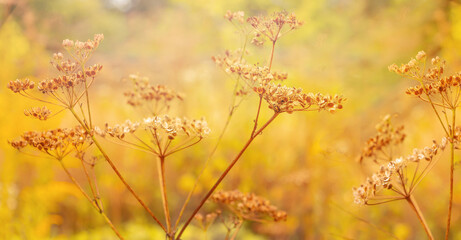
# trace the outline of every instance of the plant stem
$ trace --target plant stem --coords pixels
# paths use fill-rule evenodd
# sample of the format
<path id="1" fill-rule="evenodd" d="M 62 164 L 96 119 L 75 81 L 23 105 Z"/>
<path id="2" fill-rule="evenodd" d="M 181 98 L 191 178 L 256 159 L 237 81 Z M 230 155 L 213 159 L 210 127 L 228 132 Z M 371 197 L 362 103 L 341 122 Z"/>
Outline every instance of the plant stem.
<path id="1" fill-rule="evenodd" d="M 254 139 L 280 114 L 278 113 L 274 113 L 274 115 L 253 135 L 255 136 L 250 136 L 249 140 L 247 142 L 238 154 L 234 159 L 229 165 L 206 195 L 195 209 L 191 215 L 185 223 L 178 235 L 177 238 L 179 240 L 181 236 L 194 217 L 208 199 L 213 193 L 218 186 L 241 157 L 246 150 Z"/>
<path id="2" fill-rule="evenodd" d="M 448 212 L 447 219 L 445 236 L 445 240 L 449 239 L 450 228 L 451 222 L 451 217 L 453 201 L 454 176 L 454 154 L 455 146 L 454 139 L 455 133 L 456 113 L 456 108 L 452 109 L 452 120 L 451 135 L 451 139 L 450 144 L 451 142 L 451 146 L 450 173 L 450 178 L 449 199 Z"/>
<path id="3" fill-rule="evenodd" d="M 243 224 L 244 221 L 241 219 L 238 225 L 234 231 L 234 233 L 230 239 L 231 240 L 235 240 L 238 233 Z"/>
<path id="4" fill-rule="evenodd" d="M 272 43 L 272 47 L 270 55 L 269 66 L 269 72 L 271 69 L 274 55 L 275 45 L 276 41 L 273 41 Z"/>
<path id="5" fill-rule="evenodd" d="M 62 161 L 63 160 L 59 160 L 60 163 L 66 174 L 71 180 L 74 184 L 85 197 L 99 213 L 103 216 L 105 220 L 110 226 L 119 239 L 123 240 L 124 239 L 116 228 L 111 221 L 107 216 L 99 205 L 88 196 L 88 195 L 83 189 L 73 176 L 71 174 L 65 166 Z"/>
<path id="6" fill-rule="evenodd" d="M 158 167 L 158 174 L 160 187 L 162 198 L 162 202 L 166 221 L 167 225 L 168 234 L 171 234 L 171 221 L 169 209 L 169 205 L 168 203 L 166 189 L 165 172 L 165 168 L 164 163 L 165 159 L 164 156 L 159 156 Z"/>
<path id="7" fill-rule="evenodd" d="M 434 238 L 431 232 L 420 209 L 416 201 L 413 196 L 414 195 L 408 195 L 408 197 L 406 199 L 416 214 L 426 233 L 429 239 L 433 240 Z"/>
<path id="8" fill-rule="evenodd" d="M 69 109 L 76 119 L 85 130 L 91 137 L 94 143 L 101 153 L 105 159 L 109 164 L 118 177 L 122 182 L 128 190 L 136 199 L 141 205 L 149 214 L 159 225 L 165 232 L 167 232 L 166 228 L 164 226 L 153 213 L 146 204 L 142 201 L 138 195 L 125 180 L 112 161 L 103 149 L 91 131 L 81 120 L 75 112 L 73 108 L 69 108 Z"/>

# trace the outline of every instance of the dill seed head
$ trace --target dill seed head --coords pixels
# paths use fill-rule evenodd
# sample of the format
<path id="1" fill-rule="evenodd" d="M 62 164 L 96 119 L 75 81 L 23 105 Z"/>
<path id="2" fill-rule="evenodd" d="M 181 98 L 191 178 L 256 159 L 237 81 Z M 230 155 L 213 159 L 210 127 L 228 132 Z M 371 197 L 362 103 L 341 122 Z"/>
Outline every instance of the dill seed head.
<path id="1" fill-rule="evenodd" d="M 198 223 L 201 229 L 205 231 L 208 229 L 221 214 L 222 213 L 221 210 L 216 210 L 216 211 L 209 213 L 204 216 L 203 214 L 199 213 L 194 216 L 194 218 Z"/>
<path id="2" fill-rule="evenodd" d="M 51 111 L 45 106 L 41 107 L 36 107 L 29 109 L 24 110 L 24 114 L 27 116 L 30 116 L 36 118 L 40 120 L 46 120 L 50 117 L 51 113 Z"/>
<path id="3" fill-rule="evenodd" d="M 104 38 L 103 34 L 95 34 L 93 38 L 93 40 L 88 39 L 87 41 L 83 42 L 77 40 L 75 41 L 67 39 L 63 40 L 62 45 L 65 49 L 73 53 L 73 55 L 80 61 L 78 62 L 83 62 L 88 59 L 91 55 L 92 52 L 98 47 L 100 43 Z"/>
<path id="4" fill-rule="evenodd" d="M 19 140 L 9 141 L 10 145 L 16 149 L 20 150 L 28 146 L 35 148 L 35 149 L 59 159 L 61 159 L 73 151 L 81 152 L 92 143 L 91 137 L 80 125 L 73 128 L 60 128 L 41 132 L 37 131 L 32 131 L 26 132 L 21 135 Z"/>
<path id="5" fill-rule="evenodd" d="M 251 41 L 261 46 L 262 42 L 261 37 L 265 37 L 271 41 L 275 43 L 280 37 L 292 30 L 299 28 L 304 23 L 297 19 L 294 13 L 289 13 L 285 11 L 275 12 L 270 16 L 258 16 L 248 17 L 247 21 L 254 29 L 256 33 L 255 38 Z"/>
<path id="6" fill-rule="evenodd" d="M 376 125 L 377 134 L 366 142 L 366 146 L 365 146 L 359 159 L 359 162 L 361 162 L 366 158 L 372 158 L 376 162 L 378 161 L 378 157 L 382 152 L 386 148 L 392 146 L 396 146 L 402 143 L 407 135 L 403 131 L 404 127 L 403 125 L 395 127 L 392 123 L 390 115 L 386 115 L 379 124 Z"/>
<path id="7" fill-rule="evenodd" d="M 14 81 L 9 81 L 6 87 L 15 93 L 24 92 L 28 90 L 32 89 L 35 87 L 35 83 L 27 78 L 23 80 L 17 79 Z"/>
<path id="8" fill-rule="evenodd" d="M 213 194 L 210 199 L 214 202 L 226 205 L 228 207 L 235 213 L 241 217 L 246 220 L 263 219 L 266 217 L 269 217 L 273 219 L 273 221 L 285 221 L 287 217 L 286 212 L 278 210 L 275 206 L 271 205 L 269 201 L 252 193 L 244 194 L 237 190 L 232 191 L 219 191 Z"/>
<path id="9" fill-rule="evenodd" d="M 376 196 L 381 190 L 390 189 L 397 185 L 405 187 L 408 181 L 402 182 L 401 179 L 407 179 L 404 175 L 405 171 L 403 171 L 407 166 L 408 164 L 417 163 L 423 161 L 431 162 L 436 155 L 441 151 L 445 149 L 447 142 L 446 138 L 443 138 L 440 144 L 434 141 L 432 146 L 421 149 L 414 149 L 412 153 L 405 157 L 400 157 L 386 164 L 381 165 L 378 172 L 375 173 L 362 184 L 358 187 L 354 187 L 353 190 L 354 202 L 361 205 L 366 204 Z M 415 177 L 417 174 L 414 174 Z"/>
<path id="10" fill-rule="evenodd" d="M 163 85 L 151 85 L 148 78 L 139 76 L 134 74 L 130 74 L 129 79 L 134 83 L 133 89 L 124 93 L 128 100 L 127 99 L 128 104 L 134 107 L 139 107 L 146 108 L 149 113 L 155 115 L 166 112 L 170 107 L 172 100 L 183 100 L 183 95 Z"/>
<path id="11" fill-rule="evenodd" d="M 244 23 L 244 12 L 242 11 L 232 12 L 228 10 L 225 15 L 224 17 L 228 20 L 232 22 L 234 20 L 235 20 L 241 24 Z"/>

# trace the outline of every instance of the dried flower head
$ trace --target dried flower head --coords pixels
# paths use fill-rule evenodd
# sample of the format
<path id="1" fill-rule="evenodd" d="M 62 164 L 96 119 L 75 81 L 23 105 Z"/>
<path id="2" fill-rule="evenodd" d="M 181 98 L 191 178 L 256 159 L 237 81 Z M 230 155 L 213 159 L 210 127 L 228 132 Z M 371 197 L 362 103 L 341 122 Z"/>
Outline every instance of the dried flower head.
<path id="1" fill-rule="evenodd" d="M 127 101 L 129 105 L 146 109 L 151 115 L 156 115 L 167 112 L 173 100 L 183 100 L 183 95 L 163 85 L 150 85 L 148 78 L 139 76 L 134 74 L 130 74 L 129 79 L 134 83 L 133 89 L 124 93 L 124 94 L 128 99 Z"/>
<path id="2" fill-rule="evenodd" d="M 67 39 L 63 40 L 62 45 L 66 50 L 76 58 L 77 58 L 80 63 L 85 62 L 91 55 L 94 50 L 99 46 L 100 42 L 104 39 L 104 35 L 102 34 L 95 34 L 92 40 L 88 39 L 87 41 L 83 42 L 77 40 L 75 41 Z"/>
<path id="3" fill-rule="evenodd" d="M 21 92 L 25 93 L 25 91 L 32 89 L 35 87 L 35 83 L 27 78 L 23 80 L 18 79 L 14 81 L 9 81 L 8 85 L 7 83 L 7 88 L 14 92 L 15 93 L 21 93 Z"/>
<path id="4" fill-rule="evenodd" d="M 359 159 L 360 164 L 365 158 L 371 158 L 374 162 L 378 163 L 379 160 L 388 160 L 392 159 L 393 148 L 401 144 L 405 140 L 406 135 L 403 131 L 404 127 L 403 125 L 395 127 L 392 123 L 390 115 L 386 115 L 379 124 L 376 125 L 377 134 L 366 142 L 366 146 L 365 146 Z"/>
<path id="5" fill-rule="evenodd" d="M 244 194 L 237 190 L 232 191 L 219 191 L 215 193 L 211 196 L 211 200 L 214 202 L 226 205 L 232 212 L 241 218 L 247 220 L 264 219 L 268 217 L 272 218 L 275 222 L 281 221 L 285 221 L 287 217 L 286 212 L 278 210 L 275 206 L 271 205 L 269 201 L 256 195 L 252 193 Z"/>
<path id="6" fill-rule="evenodd" d="M 84 151 L 92 142 L 91 137 L 80 125 L 73 128 L 60 128 L 41 132 L 37 131 L 30 131 L 22 134 L 19 140 L 10 141 L 11 146 L 19 150 L 24 148 L 30 146 L 59 160 L 61 160 L 70 153 L 74 151 L 79 152 Z"/>
<path id="7" fill-rule="evenodd" d="M 430 64 L 426 62 L 426 52 L 421 51 L 406 64 L 402 64 L 400 67 L 395 64 L 389 65 L 389 70 L 405 77 L 418 81 L 421 84 L 407 89 L 406 94 L 418 97 L 424 101 L 433 103 L 434 105 L 453 109 L 459 106 L 460 100 L 456 93 L 460 91 L 461 78 L 461 74 L 460 72 L 450 75 L 445 75 L 445 66 L 446 62 L 437 56 L 431 60 L 430 67 L 426 67 Z"/>
<path id="8" fill-rule="evenodd" d="M 228 10 L 225 15 L 224 17 L 228 20 L 232 22 L 234 20 L 235 20 L 241 24 L 244 23 L 244 12 L 242 11 L 232 12 Z"/>
<path id="9" fill-rule="evenodd" d="M 216 210 L 216 211 L 206 214 L 205 216 L 200 213 L 196 214 L 194 217 L 194 218 L 198 223 L 200 227 L 203 231 L 207 231 L 207 230 L 215 221 L 221 214 L 221 210 Z"/>
<path id="10" fill-rule="evenodd" d="M 30 116 L 36 118 L 40 120 L 46 120 L 50 117 L 51 113 L 51 111 L 45 106 L 41 107 L 36 107 L 29 109 L 24 110 L 24 114 L 27 116 Z"/>
<path id="11" fill-rule="evenodd" d="M 390 200 L 396 200 L 403 199 L 409 196 L 428 171 L 430 170 L 434 163 L 433 159 L 440 151 L 445 149 L 447 142 L 446 138 L 443 138 L 440 144 L 434 142 L 432 146 L 421 149 L 414 149 L 412 154 L 405 157 L 400 157 L 390 162 L 379 167 L 379 171 L 375 173 L 360 186 L 352 189 L 355 203 L 360 204 L 377 204 L 386 202 Z M 408 165 L 413 164 L 419 165 L 423 162 L 428 165 L 419 174 L 418 167 L 415 168 L 415 172 L 408 175 L 406 169 Z M 378 193 L 385 189 L 392 189 L 392 192 L 397 193 L 401 197 L 392 197 L 378 196 Z M 412 176 L 412 179 L 408 179 L 408 176 Z"/>
<path id="12" fill-rule="evenodd" d="M 105 129 L 95 128 L 95 133 L 103 137 L 107 135 L 131 144 L 143 150 L 151 152 L 157 155 L 166 156 L 183 149 L 191 146 L 197 143 L 210 134 L 211 131 L 208 127 L 207 123 L 204 119 L 198 120 L 194 119 L 192 120 L 185 118 L 173 118 L 166 115 L 146 118 L 141 122 L 132 122 L 128 120 L 122 124 L 118 124 L 112 127 L 106 124 Z M 143 141 L 141 135 L 145 135 L 150 141 Z M 171 142 L 175 140 L 176 140 L 174 147 Z M 128 140 L 127 136 L 133 137 Z"/>
<path id="13" fill-rule="evenodd" d="M 252 42 L 259 44 L 261 43 L 261 37 L 263 36 L 270 40 L 270 41 L 274 43 L 282 36 L 292 30 L 299 28 L 304 23 L 297 19 L 294 13 L 289 13 L 285 11 L 274 12 L 271 16 L 258 16 L 248 17 L 247 21 L 255 30 L 257 34 Z"/>

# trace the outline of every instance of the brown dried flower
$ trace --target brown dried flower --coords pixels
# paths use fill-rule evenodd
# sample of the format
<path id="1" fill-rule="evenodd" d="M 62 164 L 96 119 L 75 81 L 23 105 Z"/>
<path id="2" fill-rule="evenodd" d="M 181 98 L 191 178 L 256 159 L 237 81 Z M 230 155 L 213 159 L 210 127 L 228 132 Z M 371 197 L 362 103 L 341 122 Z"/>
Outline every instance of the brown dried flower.
<path id="1" fill-rule="evenodd" d="M 244 12 L 242 11 L 232 12 L 228 10 L 225 15 L 224 17 L 228 20 L 232 22 L 234 19 L 240 23 L 244 23 Z"/>
<path id="2" fill-rule="evenodd" d="M 368 204 L 372 201 L 387 200 L 392 199 L 394 200 L 403 199 L 411 193 L 424 176 L 425 172 L 430 170 L 430 167 L 426 167 L 421 173 L 417 173 L 418 169 L 417 166 L 414 174 L 412 174 L 413 179 L 409 180 L 407 178 L 406 172 L 407 165 L 414 163 L 419 164 L 424 160 L 428 165 L 433 163 L 433 159 L 440 151 L 445 149 L 448 140 L 444 137 L 439 145 L 435 141 L 431 147 L 426 147 L 423 149 L 414 149 L 412 154 L 405 157 L 400 157 L 390 162 L 379 167 L 379 171 L 373 174 L 371 178 L 369 178 L 359 187 L 353 189 L 354 201 L 358 204 Z M 391 189 L 403 197 L 399 198 L 384 198 L 382 195 L 380 199 L 376 198 L 379 192 L 385 189 Z M 379 202 L 371 204 L 379 204 Z"/>
<path id="3" fill-rule="evenodd" d="M 221 210 L 216 210 L 216 211 L 209 213 L 204 216 L 203 215 L 199 213 L 194 216 L 194 218 L 198 223 L 200 227 L 203 231 L 207 231 L 207 230 L 221 214 Z"/>
<path id="4" fill-rule="evenodd" d="M 252 42 L 259 44 L 261 44 L 261 36 L 267 37 L 270 41 L 274 43 L 282 36 L 292 30 L 300 27 L 304 23 L 297 19 L 294 13 L 289 13 L 284 11 L 273 13 L 270 17 L 266 16 L 258 16 L 248 17 L 247 21 L 255 30 L 257 34 Z"/>
<path id="5" fill-rule="evenodd" d="M 383 152 L 388 155 L 382 157 L 383 158 L 389 160 L 393 157 L 389 155 L 392 151 L 392 147 L 397 146 L 403 142 L 406 136 L 403 132 L 404 127 L 403 125 L 395 127 L 392 124 L 390 115 L 386 115 L 379 124 L 376 125 L 377 134 L 366 142 L 366 146 L 365 146 L 359 159 L 359 162 L 361 162 L 366 158 L 371 158 L 377 163 L 383 153 Z"/>
<path id="6" fill-rule="evenodd" d="M 198 120 L 194 119 L 190 120 L 186 118 L 173 118 L 166 115 L 162 116 L 155 116 L 143 119 L 143 122 L 132 122 L 129 120 L 122 124 L 118 124 L 112 127 L 107 124 L 106 123 L 105 130 L 101 130 L 99 127 L 95 127 L 95 133 L 103 137 L 107 135 L 111 136 L 135 146 L 139 148 L 156 154 L 165 156 L 191 146 L 197 143 L 210 134 L 211 131 L 208 127 L 207 123 L 204 119 Z M 153 143 L 154 147 L 141 139 L 142 137 L 138 136 L 137 133 L 146 134 L 150 139 L 149 143 Z M 180 141 L 176 141 L 176 146 L 172 147 L 172 141 L 180 137 Z M 133 135 L 133 143 L 130 139 L 125 139 L 129 135 Z"/>
<path id="7" fill-rule="evenodd" d="M 243 219 L 251 221 L 257 219 L 264 219 L 265 217 L 269 217 L 273 219 L 273 221 L 285 221 L 287 217 L 286 212 L 278 210 L 275 206 L 271 205 L 269 201 L 256 195 L 252 193 L 244 194 L 237 190 L 232 191 L 219 191 L 215 193 L 211 196 L 211 200 L 217 203 L 224 204 L 235 214 Z"/>
<path id="8" fill-rule="evenodd" d="M 150 85 L 148 78 L 139 76 L 134 74 L 130 74 L 129 79 L 134 83 L 133 90 L 125 92 L 124 95 L 128 98 L 127 103 L 134 107 L 141 107 L 146 108 L 149 113 L 153 115 L 157 115 L 161 113 L 165 113 L 170 107 L 171 102 L 176 99 L 179 100 L 183 100 L 183 95 L 163 85 Z"/>
<path id="9" fill-rule="evenodd" d="M 36 118 L 40 120 L 46 120 L 50 117 L 51 113 L 51 111 L 45 106 L 41 107 L 36 107 L 29 109 L 24 110 L 24 114 L 27 116 L 30 116 Z"/>
<path id="10" fill-rule="evenodd" d="M 18 79 L 14 81 L 9 81 L 8 85 L 7 83 L 7 88 L 14 92 L 15 93 L 25 92 L 26 91 L 34 88 L 35 87 L 35 83 L 27 78 L 23 80 Z"/>
<path id="11" fill-rule="evenodd" d="M 12 141 L 8 142 L 16 149 L 20 150 L 28 146 L 30 146 L 59 160 L 62 160 L 66 156 L 73 151 L 81 152 L 92 143 L 91 137 L 80 125 L 73 128 L 60 128 L 41 132 L 37 131 L 29 131 L 22 134 L 19 140 Z"/>

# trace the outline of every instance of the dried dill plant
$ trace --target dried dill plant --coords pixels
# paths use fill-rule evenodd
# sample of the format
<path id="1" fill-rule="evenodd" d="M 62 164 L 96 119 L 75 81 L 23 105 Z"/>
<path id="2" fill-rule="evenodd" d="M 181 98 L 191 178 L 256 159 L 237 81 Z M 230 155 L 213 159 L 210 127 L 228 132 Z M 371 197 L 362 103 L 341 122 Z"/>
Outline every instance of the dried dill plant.
<path id="1" fill-rule="evenodd" d="M 434 239 L 432 234 L 418 205 L 413 195 L 413 193 L 417 186 L 434 166 L 437 161 L 435 158 L 439 153 L 445 149 L 448 140 L 444 137 L 439 145 L 435 140 L 431 146 L 420 149 L 414 149 L 412 154 L 402 157 L 394 157 L 395 153 L 395 148 L 402 144 L 405 137 L 402 126 L 394 128 L 388 114 L 376 128 L 378 132 L 376 136 L 368 140 L 360 158 L 360 162 L 370 159 L 378 166 L 378 170 L 362 184 L 358 187 L 353 188 L 354 203 L 361 205 L 375 205 L 382 204 L 399 200 L 406 200 L 415 212 L 430 239 Z"/>
<path id="2" fill-rule="evenodd" d="M 63 166 L 70 178 L 88 200 L 105 219 L 120 239 L 123 238 L 104 213 L 97 186 L 96 177 L 91 177 L 88 168 L 94 166 L 85 156 L 86 150 L 91 146 L 97 148 L 105 160 L 111 167 L 116 175 L 143 208 L 164 231 L 167 239 L 179 239 L 202 207 L 255 139 L 281 114 L 302 111 L 327 111 L 332 113 L 343 108 L 344 97 L 336 95 L 332 96 L 318 93 L 307 93 L 299 88 L 286 86 L 280 83 L 289 77 L 286 73 L 274 71 L 272 66 L 276 44 L 283 35 L 303 25 L 294 15 L 283 11 L 267 16 L 257 16 L 244 19 L 244 12 L 227 13 L 225 17 L 240 29 L 245 38 L 242 49 L 235 52 L 226 52 L 225 56 L 214 57 L 215 62 L 236 79 L 232 102 L 226 124 L 209 158 L 213 155 L 236 107 L 236 99 L 254 93 L 259 99 L 255 109 L 255 117 L 248 139 L 214 184 L 193 210 L 185 222 L 181 221 L 199 178 L 183 204 L 175 222 L 173 223 L 166 191 L 165 168 L 165 159 L 175 153 L 195 145 L 211 132 L 204 119 L 193 120 L 183 117 L 174 117 L 167 114 L 173 100 L 182 100 L 182 95 L 164 86 L 150 84 L 147 79 L 133 75 L 129 78 L 134 82 L 134 89 L 125 93 L 129 105 L 147 110 L 150 114 L 141 121 L 130 121 L 112 126 L 108 124 L 102 127 L 93 127 L 90 103 L 89 89 L 94 83 L 97 75 L 103 68 L 98 64 L 87 67 L 87 63 L 103 39 L 103 35 L 97 34 L 94 39 L 83 42 L 65 39 L 62 44 L 67 53 L 68 59 L 61 53 L 54 53 L 51 63 L 58 70 L 59 76 L 41 81 L 37 84 L 28 79 L 9 81 L 8 88 L 13 92 L 37 101 L 58 106 L 72 114 L 80 126 L 70 129 L 60 129 L 43 132 L 27 132 L 18 140 L 10 142 L 13 147 L 22 150 L 29 145 L 58 160 L 62 165 L 62 160 L 72 152 L 81 160 L 82 169 L 85 173 L 91 193 L 87 193 Z M 102 147 L 96 135 L 152 154 L 157 157 L 160 187 L 165 223 L 162 223 L 126 181 L 112 160 Z M 253 195 L 233 194 L 241 197 L 237 206 L 237 219 L 258 219 L 259 214 L 265 214 L 278 221 L 284 219 L 287 215 L 278 211 L 265 200 Z M 269 58 L 266 65 L 250 64 L 244 60 L 248 36 L 253 36 L 251 43 L 260 46 L 266 41 L 271 43 Z M 37 107 L 24 111 L 25 115 L 45 120 L 53 116 L 47 107 Z M 271 117 L 263 122 L 259 115 L 265 109 L 272 113 Z M 246 212 L 238 208 L 239 204 L 245 206 Z M 257 204 L 250 208 L 244 204 Z M 235 227 L 240 227 L 241 223 L 237 221 Z M 36 88 L 38 92 L 31 92 Z M 267 105 L 267 109 L 262 106 Z"/>
<path id="3" fill-rule="evenodd" d="M 214 221 L 217 216 L 221 216 L 221 221 L 227 230 L 225 240 L 231 240 L 235 239 L 244 222 L 252 222 L 267 223 L 271 221 L 276 222 L 285 221 L 287 217 L 287 213 L 280 210 L 265 199 L 252 193 L 244 194 L 237 190 L 229 191 L 222 191 L 220 190 L 212 195 L 210 199 L 212 202 L 216 203 L 221 207 L 225 209 L 219 209 L 212 213 L 206 215 L 206 220 L 204 225 L 204 218 L 202 214 L 197 214 L 195 218 L 201 226 L 206 226 L 207 229 Z M 227 210 L 230 213 L 225 216 L 223 210 Z"/>
<path id="4" fill-rule="evenodd" d="M 281 84 L 282 81 L 288 78 L 286 73 L 277 72 L 272 70 L 272 64 L 274 59 L 275 45 L 285 34 L 300 27 L 303 23 L 297 19 L 294 13 L 280 12 L 276 12 L 270 16 L 255 16 L 247 18 L 245 24 L 243 12 L 227 12 L 225 16 L 231 23 L 235 25 L 244 38 L 243 44 L 243 48 L 236 51 L 226 51 L 224 55 L 219 55 L 212 58 L 220 68 L 236 79 L 233 95 L 232 103 L 226 126 L 236 107 L 236 97 L 241 97 L 252 93 L 257 95 L 259 99 L 256 109 L 256 114 L 251 132 L 247 141 L 235 158 L 231 161 L 226 169 L 221 175 L 196 208 L 181 229 L 177 237 L 180 238 L 184 231 L 202 206 L 212 195 L 214 191 L 241 157 L 255 138 L 281 114 L 302 111 L 320 111 L 324 110 L 332 113 L 343 108 L 344 97 L 337 95 L 331 96 L 318 93 L 305 93 L 302 89 L 294 87 L 289 87 Z M 247 44 L 248 36 L 253 36 L 251 43 L 260 46 L 267 40 L 271 43 L 269 58 L 266 65 L 262 66 L 255 64 L 250 64 L 244 59 L 244 55 L 247 51 Z M 263 102 L 267 103 L 267 108 L 273 113 L 272 117 L 260 123 L 260 119 L 261 111 L 264 111 Z"/>
<path id="5" fill-rule="evenodd" d="M 457 110 L 461 102 L 460 96 L 461 88 L 461 73 L 459 72 L 451 75 L 447 74 L 445 68 L 446 62 L 438 56 L 431 59 L 429 64 L 425 51 L 421 51 L 406 64 L 399 66 L 393 64 L 389 66 L 389 70 L 396 73 L 405 78 L 414 80 L 420 84 L 407 89 L 406 94 L 413 96 L 430 105 L 439 122 L 443 129 L 444 133 L 450 144 L 450 176 L 448 210 L 445 235 L 445 239 L 449 239 L 453 203 L 454 171 L 454 166 L 455 162 L 454 154 L 457 144 L 457 129 L 456 122 Z"/>

